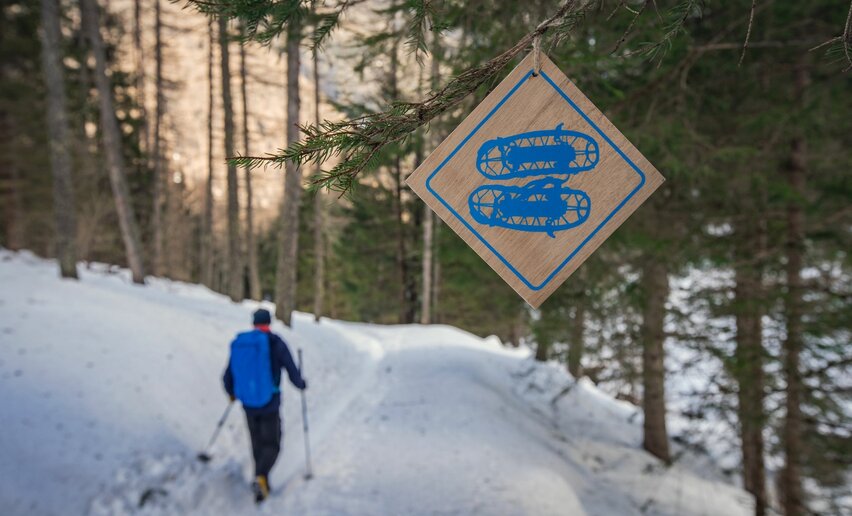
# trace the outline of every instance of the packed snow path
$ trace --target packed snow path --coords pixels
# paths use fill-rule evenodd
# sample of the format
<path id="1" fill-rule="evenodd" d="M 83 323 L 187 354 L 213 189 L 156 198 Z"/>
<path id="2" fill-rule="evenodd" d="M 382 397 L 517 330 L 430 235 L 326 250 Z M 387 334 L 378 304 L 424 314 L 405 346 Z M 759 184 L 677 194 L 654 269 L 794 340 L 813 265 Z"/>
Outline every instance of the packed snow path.
<path id="1" fill-rule="evenodd" d="M 483 353 L 483 349 L 458 345 L 459 332 L 400 328 L 370 331 L 385 351 L 371 383 L 341 417 L 337 432 L 318 449 L 314 480 L 285 490 L 283 504 L 290 514 L 306 514 L 318 506 L 321 514 L 582 514 L 582 506 L 566 478 L 566 464 L 549 446 L 547 437 L 504 387 L 514 360 L 496 348 Z"/>
<path id="2" fill-rule="evenodd" d="M 482 339 L 453 328 L 413 326 L 385 327 L 324 320 L 317 325 L 309 315 L 297 314 L 293 330 L 275 326 L 292 348 L 305 349 L 315 479 L 303 481 L 304 457 L 299 399 L 295 390 L 285 387 L 283 415 L 286 429 L 282 455 L 271 476 L 273 496 L 257 509 L 248 492 L 251 464 L 242 410 L 235 410 L 213 450 L 214 460 L 205 466 L 193 458 L 206 442 L 226 402 L 219 383 L 231 336 L 245 327 L 255 303 L 235 304 L 198 286 L 152 279 L 146 288 L 130 285 L 123 270 L 114 275 L 101 265 L 84 272 L 80 282 L 58 280 L 53 262 L 0 250 L 0 409 L 3 415 L 0 442 L 0 514 L 151 514 L 440 515 L 459 514 L 515 515 L 750 514 L 750 498 L 715 471 L 711 458 L 686 453 L 669 469 L 641 450 L 641 416 L 633 406 L 612 399 L 586 381 L 576 382 L 559 365 L 533 363 L 526 349 L 506 349 L 494 338 Z"/>

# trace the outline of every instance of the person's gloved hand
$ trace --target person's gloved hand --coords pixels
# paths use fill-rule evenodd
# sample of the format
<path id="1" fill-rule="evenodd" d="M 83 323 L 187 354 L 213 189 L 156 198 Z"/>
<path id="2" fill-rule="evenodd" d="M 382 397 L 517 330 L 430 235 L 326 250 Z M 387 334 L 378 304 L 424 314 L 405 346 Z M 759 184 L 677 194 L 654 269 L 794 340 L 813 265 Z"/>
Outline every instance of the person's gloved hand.
<path id="1" fill-rule="evenodd" d="M 229 395 L 230 402 L 232 402 L 236 401 L 236 399 L 234 395 Z"/>
<path id="2" fill-rule="evenodd" d="M 303 379 L 303 387 L 302 385 L 301 390 L 306 390 L 308 385 L 307 382 L 307 380 Z"/>

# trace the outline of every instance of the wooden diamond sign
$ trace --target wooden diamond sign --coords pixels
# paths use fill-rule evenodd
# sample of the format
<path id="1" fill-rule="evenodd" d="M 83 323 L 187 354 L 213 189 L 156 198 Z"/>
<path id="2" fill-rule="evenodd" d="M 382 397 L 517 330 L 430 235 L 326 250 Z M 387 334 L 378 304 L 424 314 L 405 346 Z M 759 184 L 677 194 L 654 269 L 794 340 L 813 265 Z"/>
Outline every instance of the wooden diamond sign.
<path id="1" fill-rule="evenodd" d="M 540 74 L 534 74 L 534 60 L 531 53 L 496 87 L 408 179 L 407 184 L 507 282 L 532 306 L 538 308 L 654 191 L 665 179 L 650 163 L 549 59 L 542 55 Z"/>

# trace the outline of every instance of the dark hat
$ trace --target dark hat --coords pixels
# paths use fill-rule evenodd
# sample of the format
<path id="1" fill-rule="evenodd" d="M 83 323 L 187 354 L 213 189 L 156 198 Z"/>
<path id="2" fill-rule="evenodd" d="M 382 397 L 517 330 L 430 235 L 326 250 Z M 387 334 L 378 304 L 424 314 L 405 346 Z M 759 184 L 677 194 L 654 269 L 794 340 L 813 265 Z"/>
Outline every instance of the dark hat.
<path id="1" fill-rule="evenodd" d="M 270 312 L 264 309 L 259 309 L 253 313 L 253 325 L 267 325 L 271 324 L 271 316 Z"/>

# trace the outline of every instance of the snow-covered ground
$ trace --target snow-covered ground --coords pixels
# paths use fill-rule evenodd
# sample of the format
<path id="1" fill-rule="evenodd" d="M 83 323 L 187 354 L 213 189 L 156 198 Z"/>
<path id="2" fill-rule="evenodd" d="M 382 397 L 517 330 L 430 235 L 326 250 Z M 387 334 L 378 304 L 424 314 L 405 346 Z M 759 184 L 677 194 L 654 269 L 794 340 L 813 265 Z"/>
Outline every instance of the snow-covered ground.
<path id="1" fill-rule="evenodd" d="M 305 482 L 300 406 L 297 391 L 285 388 L 283 416 L 286 427 L 283 453 L 271 476 L 273 496 L 259 509 L 254 506 L 247 487 L 252 474 L 247 435 L 241 411 L 234 409 L 207 465 L 196 461 L 227 401 L 219 383 L 231 337 L 246 327 L 256 303 L 235 304 L 203 287 L 154 279 L 145 287 L 130 285 L 126 272 L 93 265 L 78 282 L 58 279 L 55 264 L 26 253 L 0 252 L 0 514 L 256 514 L 343 515 L 464 514 L 511 515 L 750 514 L 750 496 L 725 482 L 709 458 L 685 454 L 669 469 L 641 450 L 641 414 L 632 406 L 612 399 L 587 382 L 575 382 L 559 365 L 533 363 L 526 349 L 505 349 L 495 338 L 483 339 L 446 326 L 379 326 L 324 320 L 317 325 L 309 314 L 296 315 L 293 330 L 275 326 L 291 347 L 304 349 L 315 477 Z"/>

